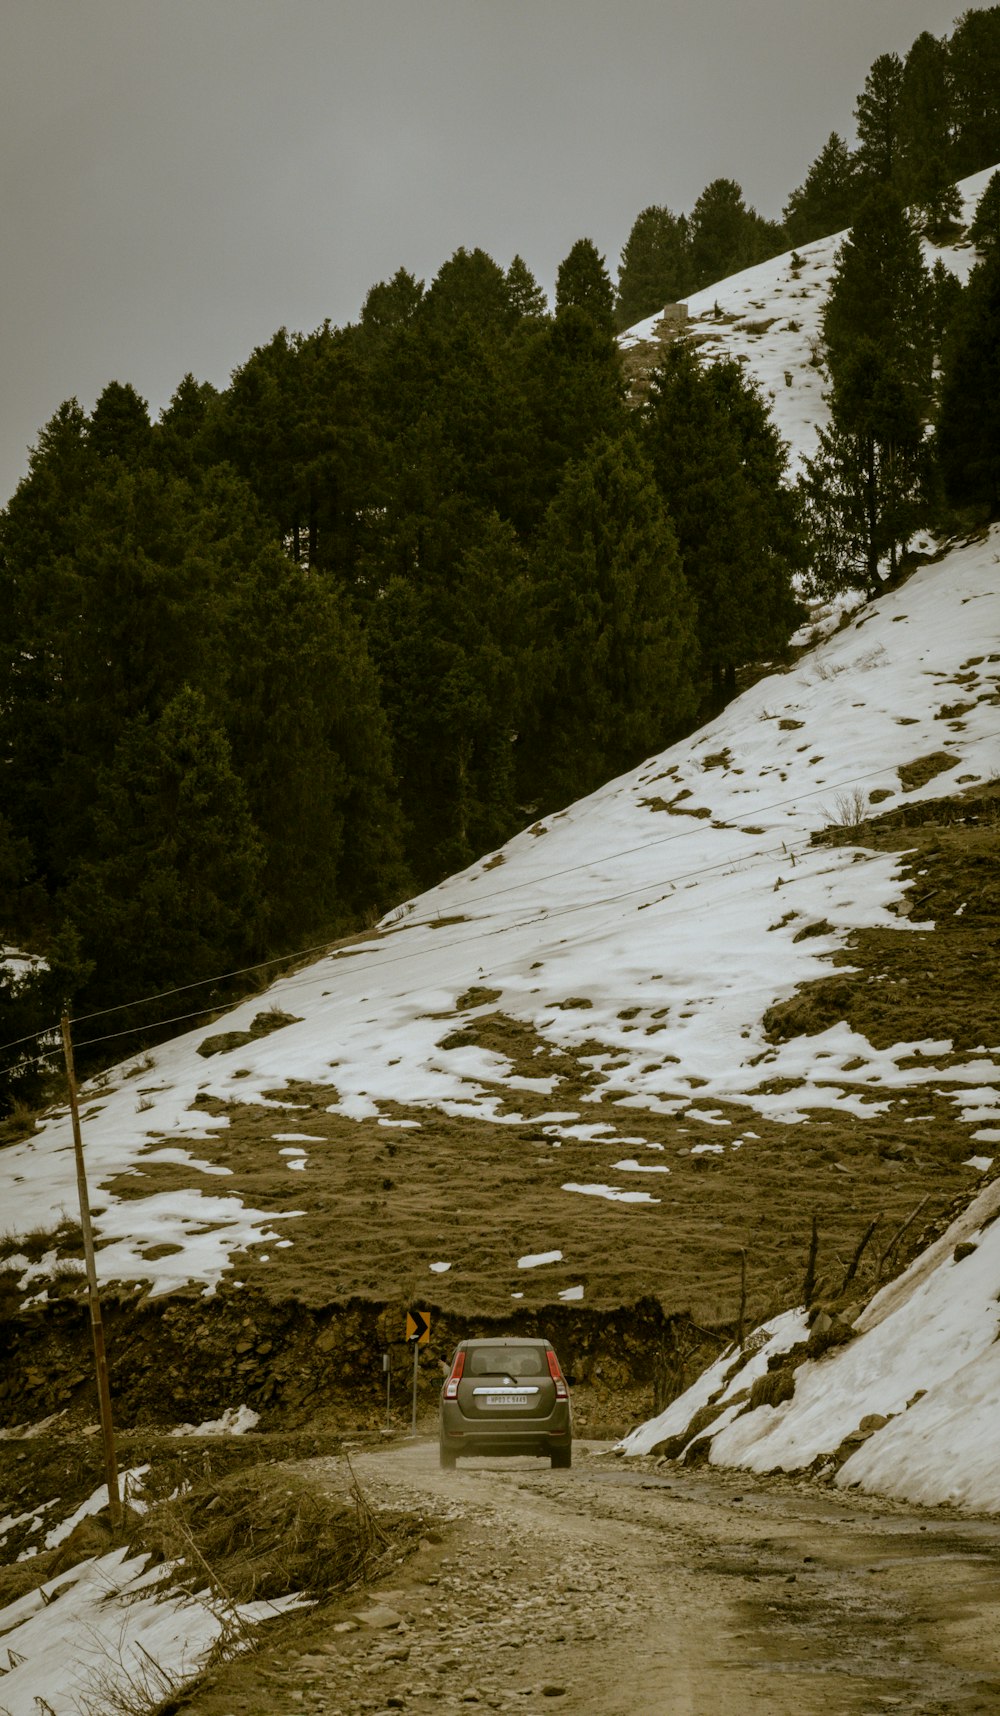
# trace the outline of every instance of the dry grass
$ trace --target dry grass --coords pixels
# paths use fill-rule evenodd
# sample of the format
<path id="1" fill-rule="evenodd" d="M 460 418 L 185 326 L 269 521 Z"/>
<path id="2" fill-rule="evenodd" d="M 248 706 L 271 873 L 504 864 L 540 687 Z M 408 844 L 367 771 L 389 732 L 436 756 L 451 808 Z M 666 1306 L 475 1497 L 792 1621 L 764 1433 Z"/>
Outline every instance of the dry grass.
<path id="1" fill-rule="evenodd" d="M 657 795 L 640 799 L 641 806 L 657 812 L 665 812 L 673 815 L 694 817 L 700 819 L 709 819 L 712 814 L 710 808 L 688 805 L 682 801 L 692 796 L 688 790 L 680 793 L 670 802 Z"/>
<path id="2" fill-rule="evenodd" d="M 850 791 L 838 794 L 835 801 L 835 807 L 830 819 L 833 826 L 856 832 L 862 828 L 867 821 L 870 813 L 869 795 L 862 789 L 856 788 Z"/>
<path id="3" fill-rule="evenodd" d="M 31 1263 L 38 1263 L 48 1252 L 55 1251 L 63 1258 L 83 1258 L 82 1230 L 78 1221 L 64 1214 L 55 1227 L 34 1229 L 23 1235 L 4 1235 L 0 1240 L 0 1261 L 17 1255 L 26 1256 Z"/>
<path id="4" fill-rule="evenodd" d="M 441 1115 L 432 1109 L 388 1107 L 385 1117 L 416 1120 L 420 1129 L 398 1131 L 328 1113 L 329 1091 L 319 1088 L 297 1118 L 304 1130 L 321 1134 L 304 1173 L 289 1173 L 270 1136 L 275 1116 L 252 1107 L 232 1107 L 226 1136 L 203 1146 L 234 1169 L 230 1187 L 256 1207 L 308 1211 L 278 1226 L 291 1247 L 263 1244 L 235 1259 L 235 1274 L 275 1302 L 293 1298 L 315 1306 L 359 1296 L 495 1313 L 509 1311 L 516 1291 L 527 1308 L 552 1303 L 561 1289 L 583 1283 L 587 1309 L 608 1308 L 652 1293 L 671 1311 L 689 1310 L 708 1326 L 734 1318 L 739 1292 L 739 1249 L 749 1257 L 749 1316 L 764 1316 L 798 1292 L 814 1212 L 821 1228 L 820 1273 L 842 1273 L 866 1224 L 879 1209 L 901 1219 L 921 1194 L 944 1201 L 969 1181 L 952 1103 L 945 1094 L 919 1095 L 921 1122 L 905 1129 L 913 1148 L 899 1160 L 901 1103 L 889 1113 L 859 1120 L 832 1109 L 799 1126 L 768 1123 L 735 1106 L 712 1102 L 712 1111 L 730 1127 L 620 1109 L 591 1064 L 556 1050 L 527 1060 L 534 1074 L 559 1066 L 559 1083 L 543 1107 L 576 1109 L 585 1119 L 664 1146 L 651 1159 L 671 1168 L 669 1175 L 615 1176 L 611 1165 L 635 1146 L 550 1137 L 537 1123 L 506 1125 Z M 662 1201 L 633 1207 L 562 1191 L 566 1182 L 627 1184 Z M 485 1023 L 484 1040 L 525 1054 L 530 1035 L 525 1024 L 493 1015 Z M 730 1141 L 748 1123 L 758 1138 L 723 1156 L 690 1154 L 692 1144 Z M 537 1270 L 518 1270 L 519 1255 L 560 1248 L 566 1261 Z M 178 1170 L 154 1164 L 145 1179 L 150 1192 Z M 452 1265 L 446 1275 L 431 1275 L 429 1264 L 440 1259 Z"/>
<path id="5" fill-rule="evenodd" d="M 330 1113 L 335 1087 L 291 1085 L 274 1094 L 300 1104 L 295 1128 L 318 1135 L 303 1172 L 290 1173 L 272 1134 L 280 1129 L 272 1109 L 202 1100 L 208 1112 L 226 1112 L 231 1126 L 198 1151 L 233 1170 L 226 1187 L 257 1208 L 308 1212 L 276 1225 L 292 1246 L 260 1245 L 235 1259 L 235 1274 L 274 1301 L 290 1298 L 316 1305 L 358 1296 L 494 1313 L 552 1303 L 564 1288 L 583 1283 L 587 1309 L 608 1308 L 654 1293 L 668 1311 L 690 1310 L 705 1325 L 732 1319 L 738 1304 L 738 1252 L 748 1250 L 750 1318 L 766 1314 L 799 1291 L 814 1213 L 820 1232 L 819 1275 L 841 1278 L 864 1228 L 878 1212 L 897 1225 L 925 1194 L 935 1209 L 971 1183 L 968 1129 L 961 1124 L 946 1055 L 931 1086 L 874 1093 L 858 1118 L 833 1105 L 846 1082 L 831 1071 L 831 1106 L 798 1125 L 763 1120 L 743 1105 L 711 1102 L 718 1124 L 622 1107 L 614 1076 L 623 1054 L 594 1039 L 569 1052 L 541 1037 L 529 1022 L 495 1010 L 496 992 L 480 986 L 463 994 L 450 1043 L 475 1045 L 499 1057 L 497 1120 L 448 1116 L 430 1107 L 385 1104 L 382 1118 L 417 1122 L 398 1129 Z M 771 1011 L 766 1022 L 776 1040 L 814 1032 L 845 1018 L 876 1047 L 947 1037 L 961 1059 L 979 1044 L 1000 1042 L 996 859 L 997 824 L 905 827 L 896 812 L 867 822 L 866 843 L 909 850 L 913 915 L 937 918 L 937 932 L 860 931 L 827 977 Z M 636 1014 L 627 1024 L 649 1042 L 649 1067 L 660 1069 L 659 1094 L 691 1100 L 695 1081 L 677 1082 L 673 1064 L 656 1049 L 660 1021 Z M 610 1142 L 553 1137 L 536 1118 L 555 1109 L 610 1128 Z M 112 1188 L 136 1196 L 190 1182 L 190 1170 L 155 1163 Z M 670 1175 L 614 1175 L 613 1163 L 643 1150 L 612 1140 L 634 1134 L 664 1148 L 646 1159 L 670 1167 Z M 622 1205 L 561 1190 L 568 1182 L 624 1184 L 661 1200 L 653 1205 Z M 518 1270 L 518 1256 L 557 1248 L 566 1261 L 538 1270 Z M 553 1080 L 545 1091 L 512 1088 L 510 1079 Z M 722 1156 L 690 1153 L 698 1142 L 726 1145 Z M 757 1135 L 735 1152 L 727 1147 L 747 1127 Z M 766 1054 L 755 1073 L 765 1090 L 768 1078 Z M 436 1260 L 452 1265 L 446 1274 L 430 1274 Z"/>
<path id="6" fill-rule="evenodd" d="M 254 1464 L 216 1481 L 210 1479 L 154 1506 L 133 1532 L 133 1545 L 172 1565 L 171 1582 L 198 1593 L 207 1590 L 233 1612 L 238 1604 L 302 1592 L 320 1598 L 370 1582 L 413 1541 L 422 1523 L 403 1513 L 374 1513 L 345 1459 L 341 1489 L 317 1487 L 289 1465 Z"/>
<path id="7" fill-rule="evenodd" d="M 412 1513 L 371 1507 L 336 1439 L 308 1436 L 177 1440 L 153 1435 L 121 1439 L 122 1459 L 151 1466 L 143 1488 L 150 1510 L 141 1516 L 128 1509 L 125 1532 L 130 1552 L 143 1551 L 164 1568 L 163 1588 L 195 1594 L 214 1612 L 221 1630 L 208 1666 L 245 1656 L 258 1642 L 239 1611 L 241 1603 L 300 1592 L 319 1602 L 375 1580 L 416 1548 L 428 1521 Z M 183 1681 L 140 1646 L 138 1657 L 111 1638 L 98 1649 L 96 1633 L 74 1706 L 81 1716 L 162 1716 L 181 1707 L 201 1682 L 199 1673 Z M 0 1487 L 17 1484 L 26 1511 L 60 1493 L 67 1511 L 93 1489 L 92 1449 L 78 1439 L 53 1436 L 32 1440 L 30 1466 L 18 1444 L 0 1444 Z M 57 1549 L 40 1551 L 0 1568 L 0 1605 L 16 1600 L 88 1557 L 102 1555 L 116 1545 L 106 1515 L 86 1517 Z M 325 1455 L 322 1484 L 297 1462 L 319 1452 Z"/>
<path id="8" fill-rule="evenodd" d="M 915 790 L 924 785 L 939 774 L 954 767 L 957 759 L 953 753 L 939 751 L 914 759 L 907 763 L 899 765 L 898 774 L 902 788 L 907 792 Z"/>

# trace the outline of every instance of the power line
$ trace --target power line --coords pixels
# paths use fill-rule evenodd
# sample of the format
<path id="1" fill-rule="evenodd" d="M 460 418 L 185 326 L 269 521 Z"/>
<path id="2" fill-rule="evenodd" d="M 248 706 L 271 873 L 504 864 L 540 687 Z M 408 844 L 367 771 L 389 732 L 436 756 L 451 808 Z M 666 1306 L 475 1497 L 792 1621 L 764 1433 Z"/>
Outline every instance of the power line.
<path id="1" fill-rule="evenodd" d="M 150 1005 L 155 1001 L 261 970 L 328 952 L 333 944 L 327 941 L 305 948 L 96 1011 L 72 1019 L 73 1026 L 118 1012 Z M 647 892 L 652 888 L 669 886 L 732 864 L 778 853 L 776 846 L 741 854 L 731 854 L 712 865 L 699 865 L 696 870 L 642 885 L 618 894 L 602 896 L 601 901 L 577 902 L 564 907 L 539 908 L 538 918 L 556 918 Z M 506 895 L 595 868 L 595 861 L 590 859 L 492 890 L 476 905 L 487 906 Z M 820 794 L 839 791 L 884 774 L 884 767 L 839 782 L 830 783 L 757 808 L 753 814 L 766 814 Z M 156 1020 L 77 1043 L 81 1048 L 219 1012 L 217 1005 L 163 1020 Z M 699 830 L 692 826 L 601 855 L 600 863 L 613 862 L 690 836 Z M 441 952 L 505 932 L 514 926 L 502 925 L 490 930 L 480 926 L 474 934 L 439 943 Z M 41 1038 L 59 1027 L 56 1023 L 0 1047 L 0 1053 Z M 377 961 L 381 967 L 421 956 L 422 950 L 416 949 Z M 41 1063 L 49 1057 L 41 1055 L 20 1063 L 24 1067 Z M 740 824 L 728 822 L 712 826 L 740 831 Z M 805 844 L 792 849 L 782 842 L 781 851 L 806 850 Z M 422 927 L 418 921 L 404 927 Z M 294 977 L 287 986 L 294 987 Z"/>
<path id="2" fill-rule="evenodd" d="M 528 926 L 533 923 L 557 919 L 582 911 L 592 910 L 660 888 L 672 888 L 685 881 L 722 869 L 783 853 L 794 863 L 796 855 L 811 850 L 807 842 L 792 847 L 783 841 L 779 846 L 763 848 L 739 855 L 732 854 L 712 865 L 700 865 L 697 869 L 681 873 L 590 901 L 576 902 L 561 907 L 541 908 L 536 917 L 498 926 L 436 945 L 443 952 Z M 83 1048 L 132 1036 L 160 1026 L 208 1017 L 219 1012 L 219 1008 L 213 1006 L 145 1025 L 131 1027 L 79 1042 L 76 1047 Z M 378 964 L 382 968 L 425 956 L 426 948 L 416 948 L 381 959 Z M 20 1062 L 22 1068 L 43 1064 L 50 1059 L 50 1054 L 42 1054 Z M 307 979 L 291 977 L 286 984 L 286 990 L 305 986 Z M 835 866 L 828 867 L 811 875 L 832 873 Z M 789 877 L 788 882 L 805 878 Z"/>
<path id="3" fill-rule="evenodd" d="M 196 1011 L 149 1023 L 126 1028 L 97 1037 L 82 1040 L 76 1043 L 76 1048 L 83 1048 L 106 1042 L 113 1041 L 123 1037 L 140 1034 L 151 1029 L 199 1018 L 203 1018 L 217 1013 L 221 1010 L 216 1006 L 211 1006 Z"/>
<path id="4" fill-rule="evenodd" d="M 532 924 L 553 921 L 583 911 L 594 911 L 604 906 L 661 888 L 672 888 L 685 881 L 722 869 L 748 863 L 755 859 L 785 854 L 794 862 L 796 854 L 810 849 L 806 843 L 793 848 L 783 841 L 779 846 L 769 847 L 738 855 L 731 854 L 712 865 L 701 865 L 696 869 L 641 884 L 629 889 L 588 901 L 578 901 L 562 906 L 540 908 L 536 915 L 513 923 L 507 922 L 487 929 L 480 926 L 472 933 L 445 941 L 435 941 L 434 950 L 443 952 L 509 933 Z M 426 956 L 427 948 L 423 946 L 379 957 L 375 962 L 379 970 Z M 290 977 L 284 985 L 284 993 L 308 986 L 315 980 L 311 974 Z M 429 927 L 416 923 L 412 928 Z"/>
<path id="5" fill-rule="evenodd" d="M 321 952 L 331 947 L 330 939 L 310 947 L 278 956 L 187 984 L 164 990 L 137 1000 L 118 1004 L 107 1008 L 76 1016 L 72 1021 L 74 1025 L 110 1015 L 116 1012 L 144 1005 L 214 983 L 222 982 L 276 965 L 306 957 L 313 953 Z"/>
<path id="6" fill-rule="evenodd" d="M 815 788 L 807 792 L 794 794 L 780 801 L 759 807 L 753 814 L 765 814 L 819 794 L 839 791 L 885 774 L 885 768 L 881 767 L 846 780 Z M 505 894 L 594 867 L 594 860 L 588 860 L 540 877 L 532 877 L 492 891 L 487 899 L 497 898 Z M 689 836 L 698 831 L 696 826 L 672 832 L 621 850 L 602 855 L 602 862 L 628 856 Z M 712 823 L 715 828 L 724 828 L 739 832 L 741 826 L 736 822 Z"/>
<path id="7" fill-rule="evenodd" d="M 793 858 L 796 851 L 809 849 L 804 845 L 793 849 L 783 842 L 779 846 L 763 848 L 736 856 L 732 854 L 712 865 L 700 865 L 697 869 L 641 884 L 636 887 L 588 901 L 578 901 L 562 906 L 540 908 L 535 917 L 486 929 L 481 927 L 474 933 L 435 944 L 436 950 L 447 951 L 510 932 L 536 922 L 556 920 L 581 911 L 592 910 L 660 888 L 671 888 L 694 877 L 784 852 Z M 213 1006 L 78 1041 L 77 1048 L 84 1048 L 134 1035 L 163 1026 L 211 1016 L 220 1012 L 219 1006 Z M 389 955 L 378 960 L 379 969 L 425 956 L 427 950 L 421 947 Z M 315 979 L 290 977 L 285 986 L 286 991 L 304 987 Z M 20 1062 L 22 1068 L 44 1063 L 49 1057 L 44 1054 Z M 47 1031 L 39 1031 L 34 1037 L 44 1036 Z M 93 1014 L 82 1017 L 92 1018 L 102 1016 Z"/>

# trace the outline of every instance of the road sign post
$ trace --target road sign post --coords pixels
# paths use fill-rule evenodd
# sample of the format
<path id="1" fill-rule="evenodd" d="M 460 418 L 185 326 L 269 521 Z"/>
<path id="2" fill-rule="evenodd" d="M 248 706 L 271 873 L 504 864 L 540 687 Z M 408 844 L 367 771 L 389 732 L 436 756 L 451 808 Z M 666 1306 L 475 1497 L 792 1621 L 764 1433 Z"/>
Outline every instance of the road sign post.
<path id="1" fill-rule="evenodd" d="M 412 1428 L 410 1433 L 415 1436 L 417 1432 L 417 1398 L 419 1351 L 420 1347 L 428 1344 L 430 1336 L 430 1318 L 429 1313 L 422 1311 L 407 1312 L 406 1321 L 406 1341 L 413 1344 Z"/>

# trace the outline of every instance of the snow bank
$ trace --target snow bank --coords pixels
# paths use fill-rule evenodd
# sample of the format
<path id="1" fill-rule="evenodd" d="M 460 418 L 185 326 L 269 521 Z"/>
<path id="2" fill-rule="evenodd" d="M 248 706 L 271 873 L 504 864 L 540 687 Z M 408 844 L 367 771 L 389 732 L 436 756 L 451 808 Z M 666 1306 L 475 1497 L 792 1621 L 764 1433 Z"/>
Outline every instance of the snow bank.
<path id="1" fill-rule="evenodd" d="M 247 1630 L 271 1617 L 303 1604 L 300 1597 L 215 1608 L 209 1601 L 165 1590 L 169 1565 L 149 1566 L 147 1555 L 132 1556 L 125 1547 L 82 1562 L 0 1610 L 0 1642 L 10 1666 L 3 1674 L 0 1707 L 7 1716 L 38 1716 L 43 1709 L 92 1716 L 113 1709 L 159 1709 L 169 1691 L 197 1674 L 210 1650 L 225 1633 L 236 1646 Z"/>
<path id="2" fill-rule="evenodd" d="M 742 1396 L 708 1427 L 711 1463 L 759 1472 L 800 1470 L 834 1458 L 854 1436 L 858 1447 L 836 1468 L 836 1485 L 891 1494 L 916 1503 L 954 1505 L 981 1511 L 1000 1511 L 1000 1463 L 997 1459 L 997 1419 L 1000 1396 L 1000 1178 L 986 1186 L 945 1234 L 872 1299 L 855 1324 L 857 1339 L 797 1368 L 793 1397 L 776 1406 L 747 1407 L 745 1391 L 766 1368 L 766 1358 L 805 1338 L 805 1320 L 800 1310 L 763 1327 L 751 1345 L 764 1338 L 748 1363 L 727 1378 L 727 1358 L 720 1359 L 668 1411 L 633 1432 L 621 1446 L 626 1454 L 644 1454 L 669 1437 L 681 1435 L 700 1408 Z"/>

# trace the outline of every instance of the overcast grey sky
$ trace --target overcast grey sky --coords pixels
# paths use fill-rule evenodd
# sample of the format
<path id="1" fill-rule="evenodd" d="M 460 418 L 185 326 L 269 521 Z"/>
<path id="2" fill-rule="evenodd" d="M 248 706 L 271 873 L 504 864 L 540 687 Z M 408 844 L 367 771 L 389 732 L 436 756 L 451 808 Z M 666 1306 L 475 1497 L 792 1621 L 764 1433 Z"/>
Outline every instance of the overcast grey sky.
<path id="1" fill-rule="evenodd" d="M 853 101 L 876 54 L 906 48 L 921 29 L 950 32 L 960 0 L 341 0 L 0 0 L 0 329 L 0 504 L 26 470 L 27 447 L 63 399 L 76 395 L 87 410 L 108 380 L 131 381 L 159 412 L 186 371 L 223 387 L 233 369 L 282 325 L 296 331 L 355 318 L 369 286 L 404 266 L 427 280 L 459 245 L 484 247 L 503 266 L 519 251 L 550 294 L 558 263 L 581 235 L 596 241 L 613 275 L 635 214 L 651 202 L 689 211 L 704 184 L 720 174 L 738 179 L 752 205 L 774 218 L 833 128 L 851 136 Z"/>

